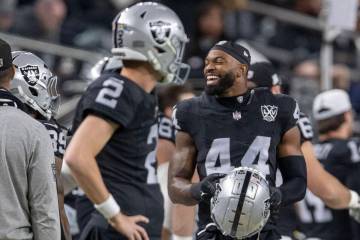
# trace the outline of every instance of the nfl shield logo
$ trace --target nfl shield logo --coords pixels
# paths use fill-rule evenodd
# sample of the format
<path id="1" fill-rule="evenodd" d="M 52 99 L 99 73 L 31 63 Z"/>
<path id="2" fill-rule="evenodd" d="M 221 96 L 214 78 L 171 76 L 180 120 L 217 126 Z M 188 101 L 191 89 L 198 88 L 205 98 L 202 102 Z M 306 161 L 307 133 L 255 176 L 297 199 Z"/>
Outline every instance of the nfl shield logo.
<path id="1" fill-rule="evenodd" d="M 241 118 L 241 112 L 237 111 L 233 112 L 233 119 L 236 120 L 240 120 Z"/>
<path id="2" fill-rule="evenodd" d="M 277 106 L 269 105 L 262 105 L 261 107 L 261 111 L 263 118 L 263 120 L 270 122 L 275 121 L 277 115 L 278 109 L 278 107 Z"/>
<path id="3" fill-rule="evenodd" d="M 29 85 L 33 86 L 39 81 L 40 77 L 39 70 L 38 66 L 28 65 L 24 66 L 26 67 L 21 67 L 20 70 L 24 78 Z"/>

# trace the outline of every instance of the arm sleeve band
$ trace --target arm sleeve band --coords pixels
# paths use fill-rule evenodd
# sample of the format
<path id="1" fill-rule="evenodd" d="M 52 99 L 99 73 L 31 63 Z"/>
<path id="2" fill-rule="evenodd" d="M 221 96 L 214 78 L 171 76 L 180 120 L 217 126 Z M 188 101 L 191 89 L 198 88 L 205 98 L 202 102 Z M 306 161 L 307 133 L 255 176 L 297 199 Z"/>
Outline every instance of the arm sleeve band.
<path id="1" fill-rule="evenodd" d="M 305 160 L 303 156 L 287 156 L 278 159 L 279 164 L 279 168 L 283 178 L 283 184 L 279 188 L 282 194 L 282 201 L 281 205 L 284 206 L 294 203 L 304 198 L 306 192 L 307 184 L 307 176 L 306 165 Z"/>

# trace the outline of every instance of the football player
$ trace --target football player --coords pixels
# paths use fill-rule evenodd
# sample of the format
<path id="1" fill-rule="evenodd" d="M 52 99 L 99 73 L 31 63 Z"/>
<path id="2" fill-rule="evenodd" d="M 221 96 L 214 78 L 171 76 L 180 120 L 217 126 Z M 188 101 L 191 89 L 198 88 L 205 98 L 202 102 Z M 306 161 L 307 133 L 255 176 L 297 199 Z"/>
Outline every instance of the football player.
<path id="1" fill-rule="evenodd" d="M 316 155 L 323 165 L 325 169 L 347 186 L 358 191 L 360 190 L 359 184 L 360 162 L 359 140 L 351 138 L 353 126 L 353 121 L 352 108 L 348 94 L 344 90 L 335 89 L 323 92 L 316 96 L 313 105 L 313 114 L 318 126 L 319 138 L 319 142 L 314 145 Z M 342 239 L 346 240 L 355 239 L 359 239 L 359 229 L 360 225 L 354 222 L 350 219 L 348 211 L 344 210 L 331 210 L 327 208 L 324 203 L 310 192 L 307 192 L 305 199 L 299 205 L 299 215 L 304 227 L 305 233 L 308 237 L 315 237 L 323 239 Z"/>
<path id="2" fill-rule="evenodd" d="M 77 107 L 73 128 L 75 132 L 71 140 L 64 157 L 77 181 L 88 197 L 87 203 L 90 207 L 87 213 L 88 219 L 79 239 L 160 239 L 163 220 L 163 200 L 156 174 L 156 145 L 158 132 L 157 117 L 157 103 L 154 91 L 155 84 L 160 81 L 179 81 L 184 80 L 179 76 L 180 70 L 186 68 L 188 73 L 189 68 L 181 62 L 185 44 L 188 40 L 181 22 L 177 15 L 170 9 L 163 5 L 151 2 L 146 2 L 133 5 L 120 12 L 116 17 L 113 23 L 114 46 L 111 52 L 123 60 L 121 71 L 103 74 L 90 85 L 82 97 Z M 93 203 L 97 212 L 92 210 Z"/>
<path id="3" fill-rule="evenodd" d="M 158 178 L 164 198 L 164 222 L 162 240 L 170 239 L 171 235 L 173 240 L 186 239 L 192 239 L 192 236 L 194 224 L 195 211 L 194 207 L 190 207 L 176 204 L 175 206 L 169 199 L 167 188 L 168 178 L 168 171 L 169 161 L 172 157 L 175 150 L 175 129 L 172 123 L 171 117 L 173 108 L 177 102 L 194 97 L 193 91 L 189 88 L 181 85 L 167 84 L 169 85 L 159 86 L 158 90 L 159 104 L 159 138 L 157 148 Z"/>
<path id="4" fill-rule="evenodd" d="M 29 52 L 20 51 L 12 52 L 13 62 L 16 69 L 15 76 L 12 82 L 10 91 L 24 103 L 28 108 L 29 113 L 36 119 L 43 123 L 51 137 L 53 147 L 55 156 L 55 164 L 54 168 L 56 179 L 60 220 L 62 233 L 61 238 L 67 240 L 71 238 L 68 221 L 64 209 L 64 193 L 62 183 L 60 176 L 61 174 L 62 158 L 65 151 L 67 130 L 56 122 L 54 116 L 56 113 L 59 101 L 59 96 L 57 92 L 57 79 L 42 60 L 35 55 Z"/>
<path id="5" fill-rule="evenodd" d="M 300 114 L 300 118 L 297 124 L 300 130 L 301 136 L 301 148 L 306 162 L 307 170 L 308 188 L 311 192 L 305 196 L 313 196 L 313 194 L 322 199 L 323 202 L 328 206 L 334 209 L 341 209 L 350 208 L 356 211 L 360 211 L 359 198 L 357 193 L 348 189 L 336 178 L 323 168 L 321 164 L 317 159 L 311 141 L 314 135 L 311 123 L 309 119 L 302 111 Z M 251 65 L 248 74 L 248 86 L 251 88 L 259 87 L 264 88 L 268 88 L 274 94 L 280 94 L 282 91 L 281 86 L 282 82 L 271 63 L 267 62 L 258 62 Z M 279 228 L 282 234 L 290 236 L 298 225 L 297 216 L 290 205 L 286 210 L 282 209 L 280 210 Z"/>
<path id="6" fill-rule="evenodd" d="M 296 124 L 299 117 L 299 111 L 297 103 L 287 95 L 274 95 L 268 90 L 249 90 L 247 86 L 247 73 L 250 63 L 250 54 L 248 50 L 240 45 L 227 41 L 221 41 L 210 50 L 205 60 L 204 74 L 206 79 L 205 93 L 199 97 L 184 101 L 178 104 L 174 110 L 173 119 L 174 124 L 178 131 L 176 137 L 176 150 L 169 169 L 169 194 L 174 203 L 189 205 L 198 204 L 198 223 L 199 231 L 196 239 L 228 239 L 219 232 L 205 226 L 211 226 L 210 209 L 209 202 L 215 191 L 215 184 L 218 179 L 236 167 L 243 166 L 254 167 L 260 170 L 266 177 L 270 185 L 271 194 L 270 205 L 272 216 L 260 234 L 260 239 L 280 239 L 280 235 L 277 231 L 274 217 L 279 208 L 300 200 L 304 197 L 306 189 L 306 169 L 305 162 L 300 149 L 300 134 Z M 280 187 L 275 188 L 276 172 L 278 166 L 283 176 L 284 182 Z M 234 212 L 234 223 L 231 231 L 237 231 L 241 210 Z M 196 165 L 201 182 L 192 184 L 191 179 Z M 249 239 L 257 239 L 256 235 Z M 240 206 L 245 201 L 239 201 Z"/>

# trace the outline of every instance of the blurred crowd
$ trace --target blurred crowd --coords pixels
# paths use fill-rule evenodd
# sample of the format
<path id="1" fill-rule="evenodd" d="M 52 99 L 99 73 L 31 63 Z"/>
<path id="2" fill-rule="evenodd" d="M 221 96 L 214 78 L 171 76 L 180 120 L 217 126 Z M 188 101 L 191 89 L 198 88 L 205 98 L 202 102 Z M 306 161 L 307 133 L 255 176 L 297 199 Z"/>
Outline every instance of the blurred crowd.
<path id="1" fill-rule="evenodd" d="M 275 66 L 282 76 L 286 92 L 298 99 L 305 112 L 309 113 L 310 108 L 313 98 L 320 90 L 320 63 L 319 59 L 322 40 L 322 32 L 305 28 L 276 20 L 270 17 L 257 14 L 249 10 L 248 5 L 255 0 L 230 0 L 226 1 L 214 0 L 197 1 L 187 0 L 179 1 L 171 0 L 161 0 L 161 2 L 175 10 L 183 21 L 186 31 L 191 33 L 184 59 L 193 67 L 189 78 L 201 89 L 203 60 L 210 47 L 220 40 L 239 40 L 248 42 L 250 46 L 255 43 L 277 51 L 285 51 L 292 58 L 283 60 L 277 56 L 266 56 Z M 79 0 L 75 1 L 67 0 L 1 0 L 0 11 L 0 31 L 88 50 L 107 55 L 111 46 L 111 21 L 119 11 L 130 4 L 137 2 L 137 0 Z M 358 40 L 351 34 L 346 32 L 339 35 L 334 41 L 334 66 L 332 71 L 333 87 L 343 89 L 349 92 L 355 111 L 360 114 L 360 84 L 358 70 L 360 63 L 359 59 Z M 37 53 L 51 66 L 63 81 L 83 78 L 83 63 L 67 58 L 41 53 Z M 322 0 L 256 0 L 261 2 L 279 7 L 316 18 L 322 16 Z"/>

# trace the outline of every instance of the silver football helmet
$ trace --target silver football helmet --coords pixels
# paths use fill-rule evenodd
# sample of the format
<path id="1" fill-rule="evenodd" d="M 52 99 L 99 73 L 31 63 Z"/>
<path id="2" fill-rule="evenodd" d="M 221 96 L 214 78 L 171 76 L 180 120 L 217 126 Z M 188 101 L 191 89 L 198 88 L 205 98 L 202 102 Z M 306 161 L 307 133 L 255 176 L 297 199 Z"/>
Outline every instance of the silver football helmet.
<path id="1" fill-rule="evenodd" d="M 110 57 L 105 57 L 100 60 L 90 69 L 89 74 L 87 74 L 87 79 L 91 82 L 98 78 L 103 72 L 107 71 L 116 70 L 120 70 L 122 67 L 123 66 L 122 61 L 118 56 L 108 56 Z"/>
<path id="2" fill-rule="evenodd" d="M 10 91 L 25 104 L 34 110 L 38 112 L 47 119 L 51 119 L 52 115 L 56 114 L 59 103 L 59 95 L 57 89 L 57 77 L 50 71 L 45 62 L 35 55 L 29 52 L 21 51 L 12 52 L 13 63 L 15 66 L 16 70 L 14 78 L 11 82 L 11 87 Z"/>
<path id="3" fill-rule="evenodd" d="M 255 169 L 246 167 L 239 167 L 230 172 L 227 176 L 220 180 L 214 196 L 211 200 L 211 217 L 223 235 L 238 239 L 242 239 L 250 237 L 260 232 L 266 223 L 270 215 L 270 193 L 269 186 L 265 178 L 261 172 Z"/>
<path id="4" fill-rule="evenodd" d="M 163 76 L 163 80 L 167 82 L 171 81 L 181 83 L 185 81 L 190 70 L 190 66 L 182 62 L 185 45 L 189 40 L 186 34 L 182 23 L 174 11 L 161 4 L 152 2 L 141 2 L 123 10 L 117 15 L 113 22 L 113 44 L 112 53 L 119 56 L 124 60 L 128 60 L 147 61 Z"/>

